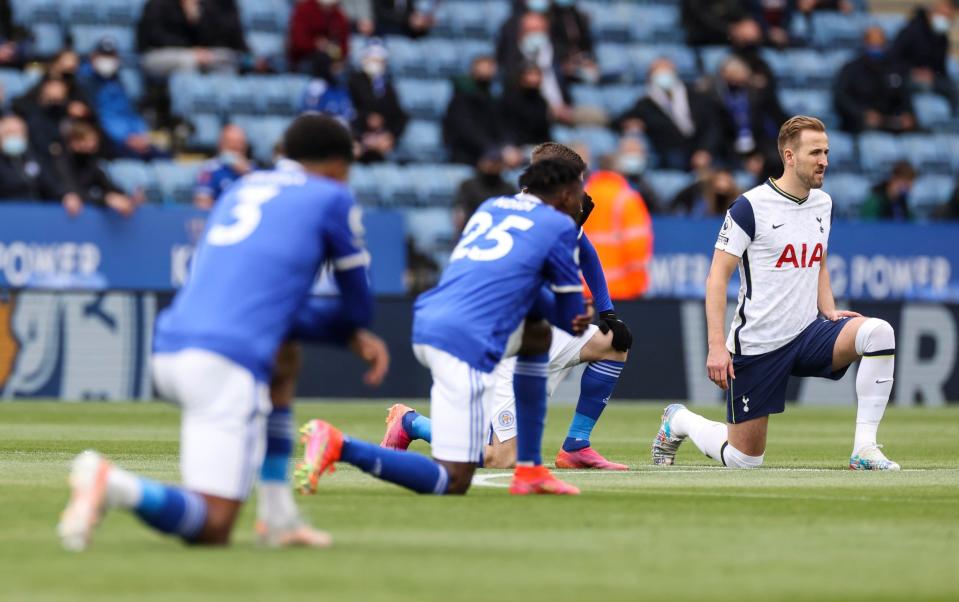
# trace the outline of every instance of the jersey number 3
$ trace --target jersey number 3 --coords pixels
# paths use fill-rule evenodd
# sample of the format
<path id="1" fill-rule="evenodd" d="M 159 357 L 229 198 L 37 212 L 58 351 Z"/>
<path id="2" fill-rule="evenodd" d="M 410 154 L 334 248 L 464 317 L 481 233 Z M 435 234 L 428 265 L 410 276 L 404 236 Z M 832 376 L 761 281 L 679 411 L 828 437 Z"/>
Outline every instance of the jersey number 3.
<path id="1" fill-rule="evenodd" d="M 466 258 L 475 261 L 492 261 L 504 257 L 512 250 L 514 241 L 508 230 L 526 231 L 533 227 L 534 223 L 531 219 L 517 215 L 508 215 L 495 225 L 493 216 L 489 212 L 482 211 L 474 214 L 466 226 L 462 239 L 453 251 L 451 261 Z M 495 241 L 495 245 L 487 248 L 480 248 L 479 241 Z"/>
<path id="2" fill-rule="evenodd" d="M 271 200 L 279 193 L 280 189 L 275 186 L 253 186 L 240 188 L 236 191 L 237 201 L 229 215 L 237 220 L 230 224 L 217 224 L 212 226 L 208 232 L 206 242 L 211 245 L 218 246 L 226 246 L 236 244 L 245 239 L 253 233 L 262 219 L 261 205 Z"/>

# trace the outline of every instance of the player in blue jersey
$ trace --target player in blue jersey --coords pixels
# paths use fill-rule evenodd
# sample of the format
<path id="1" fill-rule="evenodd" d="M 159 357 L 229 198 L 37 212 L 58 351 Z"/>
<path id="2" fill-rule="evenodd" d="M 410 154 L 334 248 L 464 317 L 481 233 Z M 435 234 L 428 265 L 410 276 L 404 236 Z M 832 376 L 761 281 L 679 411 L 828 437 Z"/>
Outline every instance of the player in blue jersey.
<path id="1" fill-rule="evenodd" d="M 418 297 L 414 310 L 413 347 L 417 359 L 430 369 L 433 380 L 430 408 L 437 427 L 432 443 L 433 460 L 420 455 L 387 449 L 348 437 L 327 422 L 312 420 L 303 427 L 306 449 L 296 477 L 302 491 L 315 491 L 318 478 L 338 461 L 345 461 L 375 476 L 421 493 L 456 494 L 467 492 L 484 445 L 494 381 L 493 370 L 503 357 L 518 354 L 515 381 L 519 435 L 518 465 L 511 493 L 578 493 L 577 489 L 557 480 L 543 467 L 540 452 L 546 405 L 546 361 L 551 336 L 545 320 L 527 320 L 545 282 L 556 292 L 552 321 L 573 334 L 586 326 L 575 319 L 583 313 L 582 287 L 576 257 L 576 221 L 582 211 L 583 183 L 576 165 L 556 160 L 543 160 L 528 167 L 519 180 L 528 192 L 486 201 L 471 218 L 437 287 Z"/>
<path id="2" fill-rule="evenodd" d="M 627 470 L 626 465 L 608 461 L 591 447 L 590 434 L 606 406 L 625 362 L 632 343 L 632 336 L 627 326 L 616 316 L 597 251 L 582 232 L 578 239 L 580 267 L 600 315 L 599 325 L 589 327 L 582 337 L 572 337 L 554 326 L 552 330 L 552 343 L 549 350 L 548 389 L 549 395 L 575 365 L 588 363 L 581 379 L 580 395 L 567 437 L 557 455 L 555 464 L 559 468 L 590 468 L 612 470 Z M 513 389 L 513 372 L 515 360 L 507 359 L 497 366 L 496 400 L 490 414 L 492 431 L 484 455 L 484 466 L 492 468 L 513 468 L 517 458 L 515 408 Z M 433 421 L 402 404 L 395 404 L 389 410 L 386 433 L 380 445 L 394 449 L 406 449 L 413 439 L 431 441 Z M 572 162 L 585 174 L 587 166 L 580 156 L 571 148 L 555 142 L 547 142 L 536 147 L 532 154 L 532 162 L 554 158 Z M 580 227 L 588 217 L 592 200 L 584 196 L 585 205 Z M 551 293 L 547 289 L 543 294 L 544 302 L 549 305 Z"/>
<path id="3" fill-rule="evenodd" d="M 152 528 L 198 544 L 228 544 L 235 518 L 263 461 L 269 406 L 267 388 L 278 346 L 290 333 L 308 297 L 316 273 L 327 261 L 333 264 L 343 301 L 321 320 L 299 322 L 300 334 L 349 342 L 355 348 L 364 347 L 363 329 L 371 322 L 373 306 L 366 271 L 368 256 L 362 245 L 359 213 L 345 184 L 353 157 L 351 135 L 337 121 L 312 113 L 295 119 L 284 135 L 285 154 L 295 163 L 279 170 L 250 174 L 222 198 L 212 213 L 194 261 L 190 279 L 156 323 L 152 364 L 155 384 L 162 396 L 179 404 L 183 410 L 180 457 L 183 487 L 164 485 L 115 467 L 95 452 L 85 451 L 74 460 L 70 477 L 72 496 L 61 518 L 59 532 L 65 548 L 83 550 L 105 510 L 116 508 L 131 510 Z M 316 332 L 314 325 L 340 323 L 337 332 Z M 313 545 L 328 545 L 329 537 L 317 532 Z"/>

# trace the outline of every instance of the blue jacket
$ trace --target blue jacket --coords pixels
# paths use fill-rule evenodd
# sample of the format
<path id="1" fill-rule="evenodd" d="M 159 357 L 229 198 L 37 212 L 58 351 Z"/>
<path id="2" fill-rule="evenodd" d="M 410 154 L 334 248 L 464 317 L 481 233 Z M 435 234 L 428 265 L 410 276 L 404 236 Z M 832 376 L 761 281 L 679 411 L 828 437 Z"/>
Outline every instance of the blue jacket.
<path id="1" fill-rule="evenodd" d="M 94 71 L 89 63 L 85 62 L 78 71 L 78 79 L 98 116 L 103 129 L 111 140 L 118 144 L 123 144 L 129 135 L 147 133 L 147 125 L 137 112 L 125 90 L 118 76 L 108 79 L 103 78 Z"/>

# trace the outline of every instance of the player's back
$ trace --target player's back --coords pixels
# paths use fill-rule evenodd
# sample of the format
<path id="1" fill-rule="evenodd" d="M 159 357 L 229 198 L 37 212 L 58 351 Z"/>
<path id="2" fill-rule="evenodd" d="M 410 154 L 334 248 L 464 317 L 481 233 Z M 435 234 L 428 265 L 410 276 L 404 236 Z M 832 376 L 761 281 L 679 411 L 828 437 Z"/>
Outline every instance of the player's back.
<path id="1" fill-rule="evenodd" d="M 551 255 L 565 253 L 568 265 L 575 265 L 576 229 L 572 219 L 531 195 L 521 193 L 513 197 L 494 198 L 483 203 L 469 221 L 437 287 L 421 295 L 416 301 L 412 342 L 430 345 L 452 354 L 480 370 L 490 371 L 500 359 L 509 336 L 527 315 L 546 279 L 555 280 L 550 273 Z M 578 273 L 560 275 L 560 282 L 579 288 Z"/>
<path id="2" fill-rule="evenodd" d="M 248 368 L 259 378 L 268 377 L 276 349 L 288 330 L 296 311 L 307 296 L 321 263 L 331 258 L 330 237 L 335 224 L 345 223 L 352 217 L 353 201 L 348 189 L 338 182 L 308 174 L 294 164 L 277 170 L 257 172 L 244 178 L 220 199 L 210 216 L 206 231 L 194 257 L 189 280 L 177 295 L 172 305 L 158 318 L 154 347 L 157 352 L 171 352 L 190 347 L 212 350 Z"/>

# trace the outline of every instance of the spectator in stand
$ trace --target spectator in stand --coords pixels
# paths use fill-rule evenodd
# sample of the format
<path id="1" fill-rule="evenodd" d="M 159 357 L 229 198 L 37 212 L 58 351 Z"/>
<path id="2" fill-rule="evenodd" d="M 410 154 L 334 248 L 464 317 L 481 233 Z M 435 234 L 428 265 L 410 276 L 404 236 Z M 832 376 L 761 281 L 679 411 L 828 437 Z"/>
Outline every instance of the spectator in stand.
<path id="1" fill-rule="evenodd" d="M 25 61 L 24 44 L 30 39 L 30 32 L 14 22 L 9 0 L 0 0 L 0 66 L 5 67 L 21 68 Z"/>
<path id="2" fill-rule="evenodd" d="M 956 102 L 956 93 L 947 71 L 947 61 L 950 43 L 949 36 L 956 10 L 950 0 L 936 0 L 929 9 L 918 7 L 913 17 L 897 35 L 890 49 L 890 56 L 905 65 L 909 72 L 912 85 L 918 89 L 931 90 L 948 99 L 955 110 Z"/>
<path id="3" fill-rule="evenodd" d="M 488 149 L 501 149 L 507 166 L 516 167 L 524 158 L 516 148 L 508 145 L 508 131 L 500 116 L 500 101 L 492 94 L 492 87 L 497 75 L 497 66 L 492 56 L 478 56 L 472 62 L 469 76 L 457 78 L 454 82 L 454 91 L 443 120 L 443 136 L 452 162 L 474 165 Z"/>
<path id="4" fill-rule="evenodd" d="M 183 70 L 206 71 L 236 71 L 242 55 L 247 49 L 235 0 L 148 0 L 137 28 L 137 51 L 142 54 L 141 64 L 147 74 L 156 77 L 166 77 L 174 72 Z"/>
<path id="5" fill-rule="evenodd" d="M 899 161 L 894 164 L 889 178 L 875 186 L 864 202 L 860 210 L 860 214 L 863 218 L 873 220 L 910 221 L 912 217 L 909 207 L 909 195 L 917 175 L 916 171 L 908 161 Z"/>
<path id="6" fill-rule="evenodd" d="M 721 147 L 727 151 L 724 157 L 727 161 L 758 154 L 770 158 L 778 157 L 778 134 L 780 126 L 787 118 L 775 94 L 771 94 L 768 88 L 758 89 L 752 85 L 752 73 L 748 65 L 737 56 L 729 56 L 724 61 L 712 87 L 715 106 L 720 107 L 723 127 L 723 141 Z"/>
<path id="7" fill-rule="evenodd" d="M 88 122 L 79 121 L 71 124 L 67 133 L 67 151 L 58 158 L 57 165 L 60 173 L 64 179 L 66 189 L 81 199 L 83 203 L 101 207 L 107 207 L 124 216 L 129 216 L 136 210 L 137 203 L 121 191 L 97 163 L 104 157 L 100 154 L 101 138 L 98 129 Z"/>
<path id="8" fill-rule="evenodd" d="M 39 101 L 41 90 L 48 80 L 59 80 L 65 83 L 67 87 L 67 113 L 71 119 L 90 120 L 96 119 L 76 79 L 76 75 L 80 64 L 78 55 L 72 49 L 63 49 L 52 58 L 47 66 L 44 78 L 23 95 L 13 101 L 12 108 L 18 115 L 26 115 Z"/>
<path id="9" fill-rule="evenodd" d="M 710 165 L 719 148 L 722 130 L 718 127 L 717 108 L 709 97 L 696 91 L 681 81 L 672 62 L 665 58 L 659 58 L 650 65 L 646 95 L 637 100 L 635 105 L 614 121 L 613 125 L 621 134 L 645 133 L 659 158 L 661 167 L 671 169 L 700 169 Z"/>
<path id="10" fill-rule="evenodd" d="M 60 201 L 70 215 L 76 215 L 82 208 L 82 201 L 79 196 L 65 189 L 54 167 L 30 147 L 27 125 L 19 116 L 7 116 L 0 119 L 0 199 L 17 200 Z"/>
<path id="11" fill-rule="evenodd" d="M 948 202 L 939 207 L 934 213 L 934 218 L 945 220 L 959 220 L 959 182 L 958 180 L 956 186 Z"/>
<path id="12" fill-rule="evenodd" d="M 326 54 L 317 53 L 314 57 L 312 71 L 314 77 L 307 86 L 301 103 L 300 112 L 307 112 L 311 111 L 324 113 L 338 118 L 346 127 L 350 127 L 356 116 L 356 112 L 350 94 L 348 83 L 349 75 L 345 61 L 332 59 Z"/>
<path id="13" fill-rule="evenodd" d="M 497 44 L 497 57 L 501 71 L 506 81 L 515 81 L 520 70 L 525 69 L 527 62 L 537 65 L 541 73 L 540 82 L 541 94 L 549 106 L 553 119 L 562 123 L 572 123 L 574 117 L 570 102 L 570 94 L 562 74 L 557 55 L 550 37 L 550 25 L 547 16 L 543 13 L 531 11 L 523 14 L 519 19 L 515 35 L 511 34 L 508 21 L 501 30 Z"/>
<path id="14" fill-rule="evenodd" d="M 655 213 L 660 211 L 660 202 L 654 190 L 644 178 L 649 163 L 646 146 L 641 136 L 635 134 L 631 134 L 622 137 L 619 142 L 613 170 L 625 177 L 633 189 L 640 193 L 650 212 Z"/>
<path id="15" fill-rule="evenodd" d="M 362 53 L 361 70 L 350 75 L 349 90 L 356 112 L 353 129 L 360 146 L 360 160 L 366 162 L 381 161 L 391 153 L 405 130 L 409 117 L 400 105 L 395 89 L 388 75 L 387 68 L 388 52 L 380 41 L 374 39 L 367 44 Z"/>
<path id="16" fill-rule="evenodd" d="M 730 28 L 732 24 L 742 19 L 746 14 L 744 10 L 742 0 L 682 0 L 681 7 L 681 20 L 686 33 L 687 43 L 692 46 L 726 45 L 729 39 Z"/>
<path id="17" fill-rule="evenodd" d="M 605 156 L 600 162 L 600 170 L 591 174 L 586 184 L 586 190 L 593 199 L 595 206 L 583 229 L 597 251 L 604 270 L 611 298 L 615 300 L 635 299 L 647 290 L 649 283 L 647 266 L 652 256 L 653 234 L 650 215 L 642 196 L 630 186 L 629 182 L 621 175 L 612 170 L 612 159 Z"/>
<path id="18" fill-rule="evenodd" d="M 600 71 L 596 62 L 593 39 L 590 27 L 589 17 L 576 7 L 576 0 L 554 0 L 550 18 L 550 35 L 564 79 L 594 84 L 599 81 Z"/>
<path id="19" fill-rule="evenodd" d="M 490 149 L 481 156 L 476 165 L 476 174 L 472 177 L 461 182 L 456 193 L 453 206 L 454 214 L 454 227 L 457 232 L 461 232 L 470 218 L 478 207 L 486 200 L 492 197 L 514 195 L 517 191 L 515 186 L 505 181 L 502 176 L 505 167 L 500 149 Z"/>
<path id="20" fill-rule="evenodd" d="M 227 124 L 222 129 L 218 147 L 218 155 L 204 163 L 198 175 L 194 195 L 193 205 L 201 209 L 211 209 L 218 197 L 237 180 L 254 169 L 254 165 L 249 158 L 249 147 L 244 131 L 239 126 L 232 124 Z"/>
<path id="21" fill-rule="evenodd" d="M 746 4 L 749 13 L 761 28 L 765 41 L 770 45 L 780 48 L 785 48 L 791 44 L 790 33 L 790 23 L 796 11 L 794 0 L 747 0 Z"/>
<path id="22" fill-rule="evenodd" d="M 752 73 L 751 82 L 752 86 L 758 89 L 767 90 L 769 94 L 776 95 L 778 88 L 776 76 L 770 65 L 762 55 L 763 34 L 759 24 L 754 19 L 746 18 L 733 23 L 730 27 L 730 42 L 732 54 L 745 62 L 749 67 Z"/>
<path id="23" fill-rule="evenodd" d="M 888 54 L 886 47 L 886 37 L 883 29 L 877 26 L 867 28 L 864 34 L 864 48 L 861 54 L 843 66 L 835 80 L 834 89 L 834 101 L 842 122 L 842 129 L 856 133 L 869 129 L 880 129 L 893 132 L 905 132 L 914 130 L 917 124 L 914 114 L 905 67 Z"/>
<path id="24" fill-rule="evenodd" d="M 725 169 L 713 169 L 705 172 L 692 184 L 680 191 L 672 201 L 669 208 L 670 213 L 679 214 L 691 217 L 712 217 L 724 215 L 730 206 L 739 196 L 740 192 L 732 173 Z"/>
<path id="25" fill-rule="evenodd" d="M 376 26 L 373 5 L 373 0 L 340 0 L 340 6 L 347 17 L 349 22 L 352 23 L 356 32 L 366 37 L 370 37 L 376 34 Z"/>
<path id="26" fill-rule="evenodd" d="M 373 12 L 375 23 L 375 32 L 377 36 L 392 35 L 403 35 L 413 38 L 417 38 L 427 35 L 435 25 L 435 13 L 437 0 L 373 0 Z"/>
<path id="27" fill-rule="evenodd" d="M 300 71 L 312 71 L 318 55 L 325 56 L 332 60 L 345 61 L 349 53 L 350 22 L 340 6 L 338 0 L 302 0 L 296 4 L 290 19 L 289 34 L 289 58 L 291 67 Z"/>
<path id="28" fill-rule="evenodd" d="M 86 96 L 89 100 L 110 143 L 113 155 L 144 160 L 165 156 L 165 154 L 151 144 L 146 123 L 136 111 L 119 78 L 118 73 L 120 62 L 115 41 L 111 38 L 103 38 L 98 42 L 87 63 L 81 65 L 78 75 L 78 80 Z"/>
<path id="29" fill-rule="evenodd" d="M 852 13 L 855 9 L 854 3 L 850 0 L 798 0 L 796 4 L 797 10 L 802 13 L 807 15 L 817 10 L 834 11 L 838 11 L 844 14 Z"/>
<path id="30" fill-rule="evenodd" d="M 27 124 L 30 135 L 30 146 L 45 160 L 52 160 L 62 155 L 65 140 L 64 133 L 68 118 L 67 107 L 69 103 L 67 83 L 60 79 L 44 78 L 37 86 L 36 95 L 31 103 L 23 97 L 14 101 L 14 108 Z"/>
<path id="31" fill-rule="evenodd" d="M 542 74 L 538 66 L 532 63 L 528 63 L 519 73 L 516 80 L 507 86 L 503 99 L 502 119 L 511 143 L 517 146 L 535 145 L 547 141 L 551 138 L 551 119 L 549 105 L 541 94 Z"/>

